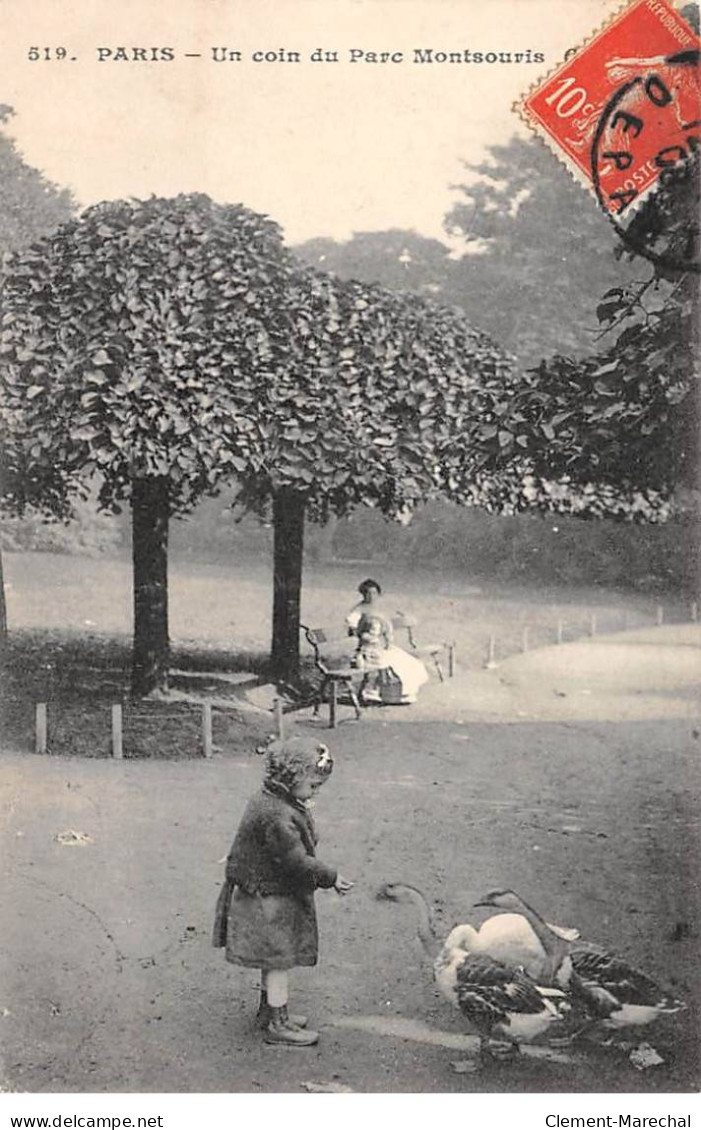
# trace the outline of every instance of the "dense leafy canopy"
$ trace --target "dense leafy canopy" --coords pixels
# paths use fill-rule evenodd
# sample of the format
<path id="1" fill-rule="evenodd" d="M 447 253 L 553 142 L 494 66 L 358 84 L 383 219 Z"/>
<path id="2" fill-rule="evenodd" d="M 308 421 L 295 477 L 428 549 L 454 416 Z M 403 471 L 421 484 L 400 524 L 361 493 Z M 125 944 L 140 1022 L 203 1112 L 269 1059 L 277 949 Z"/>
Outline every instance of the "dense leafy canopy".
<path id="1" fill-rule="evenodd" d="M 509 356 L 469 324 L 462 313 L 419 296 L 331 276 L 304 265 L 283 247 L 278 226 L 238 205 L 217 205 L 203 195 L 100 204 L 11 260 L 1 289 L 0 375 L 15 446 L 25 461 L 25 481 L 58 479 L 56 497 L 97 471 L 103 508 L 115 507 L 130 494 L 132 479 L 155 475 L 168 480 L 170 513 L 183 513 L 227 477 L 239 481 L 242 503 L 262 510 L 273 493 L 288 486 L 302 494 L 312 518 L 344 513 L 365 503 L 401 519 L 420 502 L 440 495 L 502 513 L 531 509 L 658 520 L 667 516 L 671 486 L 680 472 L 677 437 L 687 410 L 685 374 L 663 355 L 655 380 L 655 349 L 665 334 L 672 350 L 683 340 L 678 311 L 663 304 L 604 356 L 579 362 L 559 356 L 524 376 Z M 617 317 L 616 297 L 609 296 L 599 315 Z M 24 500 L 19 493 L 9 500 L 18 509 Z M 651 453 L 664 442 L 664 460 Z"/>
<path id="2" fill-rule="evenodd" d="M 360 502 L 377 506 L 395 517 L 430 495 L 463 486 L 478 421 L 485 405 L 503 405 L 508 399 L 513 363 L 490 339 L 471 328 L 462 315 L 411 296 L 395 294 L 356 282 L 344 282 L 305 269 L 291 281 L 285 320 L 285 358 L 272 382 L 259 381 L 258 404 L 266 403 L 272 440 L 265 459 L 262 487 L 292 485 L 307 494 L 311 514 L 324 517 L 329 510 L 341 514 Z"/>
<path id="3" fill-rule="evenodd" d="M 164 476 L 169 479 L 171 512 L 187 510 L 201 493 L 211 490 L 222 475 L 230 473 L 239 435 L 249 429 L 261 435 L 254 407 L 247 417 L 236 392 L 249 383 L 252 371 L 264 372 L 271 354 L 268 335 L 285 281 L 280 232 L 274 223 L 239 206 L 216 206 L 205 196 L 184 196 L 174 199 L 108 203 L 96 206 L 10 261 L 2 285 L 2 332 L 0 354 L 6 403 L 11 413 L 15 439 L 23 444 L 33 468 L 55 466 L 74 483 L 87 473 L 98 472 L 102 482 L 100 503 L 111 508 L 128 495 L 133 477 Z"/>
<path id="4" fill-rule="evenodd" d="M 160 476 L 169 479 L 171 512 L 183 512 L 227 475 L 239 479 L 245 500 L 259 504 L 273 491 L 286 486 L 305 494 L 312 514 L 341 513 L 361 501 L 397 515 L 434 492 L 465 490 L 484 412 L 505 412 L 509 395 L 512 361 L 485 336 L 472 329 L 460 313 L 358 283 L 345 283 L 302 266 L 282 248 L 277 226 L 239 206 L 217 206 L 204 196 L 99 205 L 12 260 L 2 286 L 2 379 L 16 439 L 32 468 L 57 468 L 72 480 L 97 471 L 102 479 L 101 504 L 109 508 L 128 496 L 133 477 Z"/>
<path id="5" fill-rule="evenodd" d="M 2 133 L 0 139 L 0 256 L 31 244 L 69 219 L 74 210 L 74 202 L 69 192 L 57 188 L 37 171 L 26 164 L 11 138 Z M 21 445 L 17 446 L 12 442 L 12 429 L 9 425 L 6 405 L 0 402 L 0 481 L 3 493 L 11 497 L 21 496 L 45 512 L 61 516 L 68 511 L 64 476 L 56 465 L 36 466 Z M 0 124 L 6 125 L 14 113 L 10 107 L 2 105 L 0 109 Z"/>
<path id="6" fill-rule="evenodd" d="M 514 418 L 523 422 L 534 439 L 541 433 L 540 444 L 528 444 L 532 466 L 542 474 L 566 474 L 592 494 L 613 488 L 628 495 L 628 517 L 661 521 L 674 511 L 693 509 L 698 483 L 701 418 L 698 354 L 699 312 L 699 274 L 684 265 L 699 260 L 699 159 L 676 167 L 671 177 L 634 213 L 619 252 L 642 264 L 645 277 L 605 292 L 596 311 L 607 343 L 601 352 L 579 361 L 557 355 L 530 373 L 514 405 Z"/>

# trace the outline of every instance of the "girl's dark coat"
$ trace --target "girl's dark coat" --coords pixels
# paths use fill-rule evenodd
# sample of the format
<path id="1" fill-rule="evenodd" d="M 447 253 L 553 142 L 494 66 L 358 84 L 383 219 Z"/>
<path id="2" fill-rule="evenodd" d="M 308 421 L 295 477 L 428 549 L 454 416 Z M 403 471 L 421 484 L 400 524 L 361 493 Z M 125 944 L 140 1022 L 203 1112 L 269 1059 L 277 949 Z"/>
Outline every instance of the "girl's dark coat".
<path id="1" fill-rule="evenodd" d="M 266 785 L 263 791 L 249 801 L 227 859 L 226 876 L 216 907 L 213 945 L 226 948 L 226 959 L 237 964 L 264 969 L 288 969 L 296 966 L 316 964 L 318 956 L 318 934 L 314 897 L 316 887 L 329 888 L 336 882 L 337 872 L 314 857 L 317 837 L 310 814 L 303 805 L 281 789 Z"/>

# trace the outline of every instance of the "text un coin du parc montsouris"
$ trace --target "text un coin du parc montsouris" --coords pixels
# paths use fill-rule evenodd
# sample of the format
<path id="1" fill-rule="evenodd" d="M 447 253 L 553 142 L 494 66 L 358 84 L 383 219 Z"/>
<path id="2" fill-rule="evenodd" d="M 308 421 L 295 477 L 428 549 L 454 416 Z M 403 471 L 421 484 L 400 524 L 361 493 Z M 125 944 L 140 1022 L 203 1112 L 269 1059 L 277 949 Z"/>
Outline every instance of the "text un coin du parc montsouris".
<path id="1" fill-rule="evenodd" d="M 260 49 L 245 51 L 225 46 L 212 46 L 202 51 L 178 52 L 172 47 L 102 47 L 95 48 L 98 62 L 174 62 L 180 57 L 207 59 L 216 62 L 240 63 L 244 62 L 293 64 L 306 62 L 317 63 L 383 64 L 396 65 L 408 62 L 414 64 L 528 64 L 532 63 L 541 64 L 545 61 L 544 53 L 530 48 L 515 50 L 486 50 L 474 51 L 468 48 L 446 50 L 429 47 L 418 47 L 409 52 L 398 50 L 368 50 L 364 48 L 351 48 L 344 50 L 317 48 L 307 53 L 284 48 Z"/>

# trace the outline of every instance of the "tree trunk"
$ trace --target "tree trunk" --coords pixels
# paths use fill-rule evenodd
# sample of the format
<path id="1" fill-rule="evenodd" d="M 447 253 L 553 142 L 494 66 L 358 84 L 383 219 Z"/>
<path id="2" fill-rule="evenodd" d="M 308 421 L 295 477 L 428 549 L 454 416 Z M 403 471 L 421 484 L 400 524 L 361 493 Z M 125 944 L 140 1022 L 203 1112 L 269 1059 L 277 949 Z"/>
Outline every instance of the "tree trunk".
<path id="1" fill-rule="evenodd" d="M 167 567 L 168 526 L 169 518 L 168 480 L 164 477 L 151 476 L 135 479 L 132 484 L 132 532 L 134 627 L 132 672 L 132 693 L 136 696 L 143 696 L 156 689 L 166 689 L 169 659 Z"/>
<path id="2" fill-rule="evenodd" d="M 305 499 L 301 493 L 290 488 L 283 488 L 275 494 L 273 502 L 274 544 L 274 581 L 273 626 L 271 661 L 273 680 L 292 682 L 299 673 L 299 631 L 305 509 Z"/>

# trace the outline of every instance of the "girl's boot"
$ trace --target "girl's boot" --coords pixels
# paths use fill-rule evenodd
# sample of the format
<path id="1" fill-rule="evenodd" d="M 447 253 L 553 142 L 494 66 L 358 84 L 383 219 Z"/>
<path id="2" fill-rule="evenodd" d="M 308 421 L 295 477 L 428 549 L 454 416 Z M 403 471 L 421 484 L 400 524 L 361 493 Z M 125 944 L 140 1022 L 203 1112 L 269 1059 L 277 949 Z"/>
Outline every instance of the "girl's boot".
<path id="1" fill-rule="evenodd" d="M 270 1012 L 270 1020 L 266 1029 L 264 1039 L 267 1044 L 281 1044 L 301 1047 L 314 1045 L 318 1042 L 319 1034 L 313 1031 L 294 1027 L 286 1020 L 286 1007 L 269 1006 Z"/>
<path id="2" fill-rule="evenodd" d="M 265 989 L 261 987 L 259 1005 L 256 1017 L 256 1026 L 262 1029 L 267 1028 L 271 1018 L 271 1008 L 268 1002 L 267 993 Z M 294 1028 L 306 1028 L 308 1023 L 308 1019 L 305 1015 L 292 1014 L 288 1014 L 287 1005 L 281 1006 L 284 1014 L 285 1023 Z"/>

